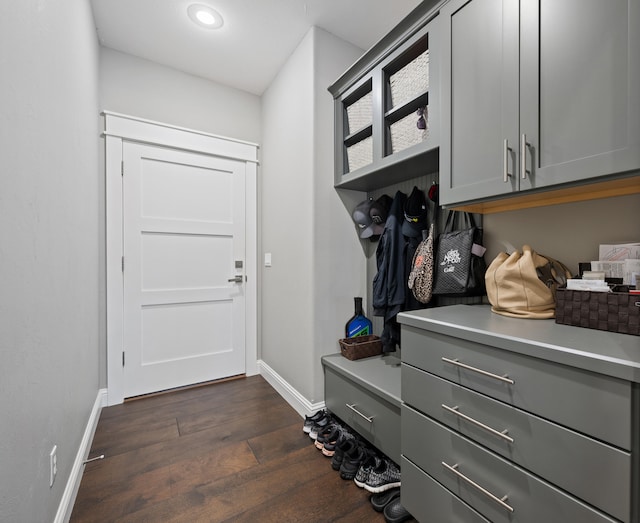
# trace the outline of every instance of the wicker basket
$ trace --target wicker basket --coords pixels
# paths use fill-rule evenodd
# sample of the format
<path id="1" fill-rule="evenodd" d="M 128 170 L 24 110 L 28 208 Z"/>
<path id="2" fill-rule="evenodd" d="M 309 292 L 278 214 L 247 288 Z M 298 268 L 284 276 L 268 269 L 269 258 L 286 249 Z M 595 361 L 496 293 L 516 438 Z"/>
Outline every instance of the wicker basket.
<path id="1" fill-rule="evenodd" d="M 627 334 L 640 335 L 640 296 L 632 294 L 614 292 L 610 293 L 568 290 L 560 287 L 556 292 L 556 323 Z"/>
<path id="2" fill-rule="evenodd" d="M 370 91 L 350 105 L 346 106 L 347 116 L 348 134 L 351 134 L 367 126 L 372 124 L 373 119 L 372 102 L 372 92 Z"/>
<path id="3" fill-rule="evenodd" d="M 341 354 L 349 360 L 356 360 L 381 354 L 382 352 L 382 341 L 377 335 L 367 335 L 365 336 L 359 336 L 350 338 L 340 339 L 339 343 L 341 350 Z"/>
<path id="4" fill-rule="evenodd" d="M 417 144 L 427 139 L 429 132 L 428 108 L 425 108 L 424 115 L 427 125 L 426 129 L 418 129 L 417 124 L 419 116 L 414 112 L 394 123 L 390 125 L 391 147 L 392 153 L 396 153 L 407 148 Z"/>
<path id="5" fill-rule="evenodd" d="M 370 136 L 347 148 L 348 166 L 348 172 L 352 172 L 364 166 L 372 163 L 373 159 L 373 138 Z"/>
<path id="6" fill-rule="evenodd" d="M 415 98 L 426 91 L 429 87 L 429 51 L 427 50 L 410 62 L 405 66 L 389 77 L 389 83 L 390 87 L 392 108 L 395 107 Z"/>

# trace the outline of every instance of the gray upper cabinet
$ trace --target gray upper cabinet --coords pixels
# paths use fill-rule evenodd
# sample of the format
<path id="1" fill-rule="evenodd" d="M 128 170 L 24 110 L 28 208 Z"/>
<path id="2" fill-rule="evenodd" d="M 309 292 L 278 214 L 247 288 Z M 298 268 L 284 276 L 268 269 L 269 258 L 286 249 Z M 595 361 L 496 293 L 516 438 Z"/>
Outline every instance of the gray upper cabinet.
<path id="1" fill-rule="evenodd" d="M 371 49 L 348 71 L 329 88 L 335 101 L 335 187 L 368 191 L 438 170 L 440 87 L 439 73 L 441 50 L 436 2 L 426 1 L 421 4 L 382 40 Z"/>
<path id="2" fill-rule="evenodd" d="M 440 166 L 441 203 L 448 205 L 505 196 L 522 191 L 587 181 L 630 172 L 640 168 L 640 0 L 629 0 L 450 0 L 440 11 L 442 41 L 451 44 L 442 47 L 441 66 L 442 106 Z"/>

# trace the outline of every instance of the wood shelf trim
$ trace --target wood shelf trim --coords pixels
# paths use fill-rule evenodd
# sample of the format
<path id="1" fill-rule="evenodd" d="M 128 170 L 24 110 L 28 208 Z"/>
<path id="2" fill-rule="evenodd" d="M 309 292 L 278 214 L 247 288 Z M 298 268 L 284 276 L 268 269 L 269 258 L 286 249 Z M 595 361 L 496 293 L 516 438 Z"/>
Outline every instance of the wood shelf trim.
<path id="1" fill-rule="evenodd" d="M 621 178 L 584 185 L 563 188 L 541 192 L 530 193 L 513 197 L 509 197 L 497 200 L 451 206 L 451 209 L 456 210 L 482 214 L 490 214 L 539 207 L 614 197 L 640 193 L 640 175 L 629 177 Z"/>

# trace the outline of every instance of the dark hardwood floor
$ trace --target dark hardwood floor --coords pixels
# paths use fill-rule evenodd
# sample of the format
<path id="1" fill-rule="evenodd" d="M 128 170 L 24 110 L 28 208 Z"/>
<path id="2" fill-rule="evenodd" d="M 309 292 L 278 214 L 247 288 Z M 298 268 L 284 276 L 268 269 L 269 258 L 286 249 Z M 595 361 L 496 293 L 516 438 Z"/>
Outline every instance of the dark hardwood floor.
<path id="1" fill-rule="evenodd" d="M 147 522 L 151 523 L 170 522 L 384 522 L 384 517 L 373 510 L 368 500 L 368 493 L 350 481 L 344 481 L 302 430 L 302 419 L 261 376 L 254 376 L 141 399 L 102 410 L 89 457 L 104 454 L 105 458 L 86 465 L 70 522 Z"/>

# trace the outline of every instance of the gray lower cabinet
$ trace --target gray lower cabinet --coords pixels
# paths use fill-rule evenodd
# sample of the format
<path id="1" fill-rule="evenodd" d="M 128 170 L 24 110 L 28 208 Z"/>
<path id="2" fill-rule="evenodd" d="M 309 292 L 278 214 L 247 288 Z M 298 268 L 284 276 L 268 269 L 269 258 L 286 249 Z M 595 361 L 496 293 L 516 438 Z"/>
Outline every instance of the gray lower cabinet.
<path id="1" fill-rule="evenodd" d="M 327 409 L 375 447 L 399 464 L 400 457 L 400 360 L 393 356 L 375 357 L 352 361 L 345 358 L 339 353 L 322 357 L 325 389 L 325 404 Z"/>
<path id="2" fill-rule="evenodd" d="M 444 205 L 487 199 L 568 183 L 575 183 L 606 176 L 619 175 L 640 169 L 640 103 L 637 94 L 640 90 L 640 0 L 450 0 L 440 11 L 443 46 L 441 97 L 442 106 L 440 164 L 440 201 Z"/>
<path id="3" fill-rule="evenodd" d="M 640 340 L 630 335 L 589 336 L 585 330 L 544 321 L 498 317 L 487 307 L 459 306 L 401 314 L 398 319 L 402 325 L 401 435 L 403 503 L 419 521 L 558 522 L 612 522 L 639 523 L 638 505 L 640 397 L 636 372 L 640 364 Z M 532 340 L 513 333 L 526 331 L 537 321 Z M 594 371 L 594 360 L 605 362 L 601 372 Z M 627 360 L 611 357 L 617 353 L 627 355 Z M 631 372 L 634 381 L 621 377 Z M 557 346 L 548 343 L 555 335 Z M 429 507 L 436 506 L 433 518 Z M 572 366 L 558 362 L 571 360 Z"/>

